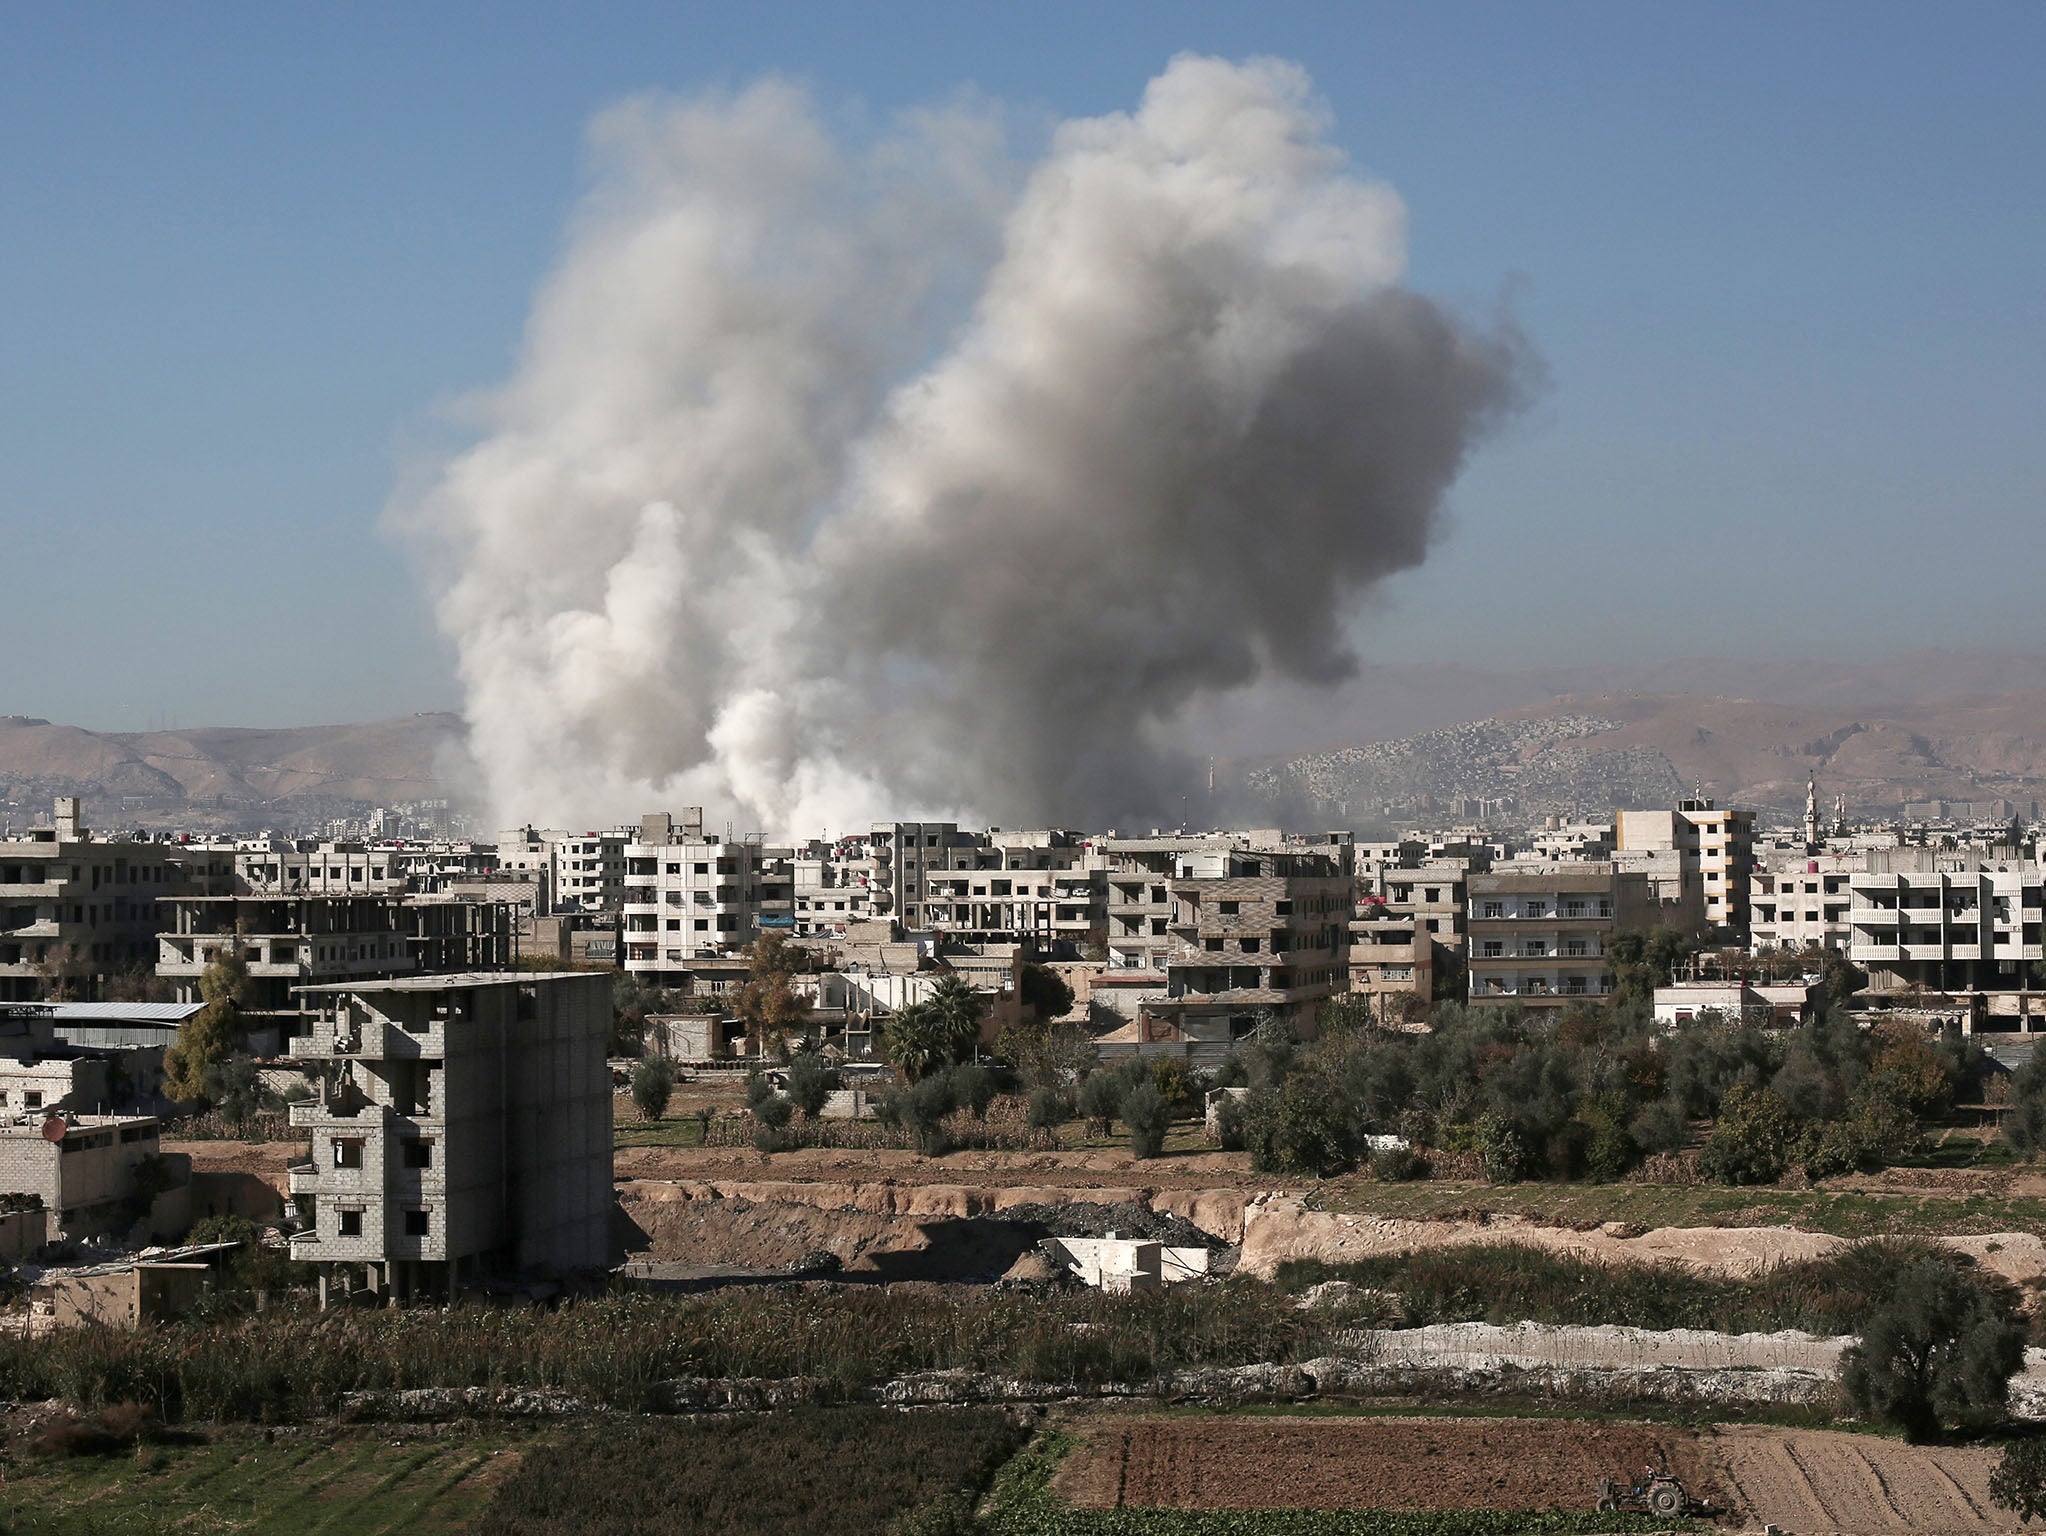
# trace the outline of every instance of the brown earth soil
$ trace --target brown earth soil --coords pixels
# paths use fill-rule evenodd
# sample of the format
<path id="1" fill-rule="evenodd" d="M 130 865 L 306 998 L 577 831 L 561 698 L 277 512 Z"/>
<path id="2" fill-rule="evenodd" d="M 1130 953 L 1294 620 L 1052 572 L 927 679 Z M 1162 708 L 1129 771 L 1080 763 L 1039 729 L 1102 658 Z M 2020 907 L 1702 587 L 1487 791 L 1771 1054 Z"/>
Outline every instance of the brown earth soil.
<path id="1" fill-rule="evenodd" d="M 1630 1477 L 1648 1464 L 1674 1471 L 1696 1496 L 1715 1493 L 1697 1435 L 1665 1426 L 1505 1419 L 1180 1417 L 1146 1415 L 1087 1424 L 1085 1445 L 1068 1457 L 1054 1481 L 1055 1492 L 1081 1507 L 1392 1509 L 1590 1510 L 1601 1476 Z"/>
<path id="2" fill-rule="evenodd" d="M 806 1148 L 772 1155 L 735 1147 L 630 1147 L 618 1149 L 613 1163 L 618 1178 L 716 1179 L 747 1178 L 858 1180 L 883 1179 L 921 1183 L 1023 1183 L 1093 1187 L 1103 1183 L 1102 1174 L 1118 1175 L 1112 1182 L 1162 1188 L 1204 1187 L 1223 1183 L 1257 1185 L 1245 1153 L 1177 1153 L 1139 1163 L 1126 1148 L 1017 1152 L 968 1150 L 930 1159 L 907 1149 Z"/>
<path id="3" fill-rule="evenodd" d="M 1805 1536 L 1976 1536 L 2017 1531 L 2017 1521 L 1991 1504 L 1987 1484 L 1999 1454 L 1988 1448 L 1913 1446 L 1874 1437 L 1824 1431 L 1798 1431 L 1756 1427 L 1727 1427 L 1713 1434 L 1707 1445 L 1708 1458 L 1736 1511 L 1754 1524 L 1772 1523 Z"/>
<path id="4" fill-rule="evenodd" d="M 271 1184 L 281 1193 L 287 1188 L 287 1166 L 306 1157 L 308 1141 L 245 1142 L 230 1140 L 165 1140 L 161 1142 L 160 1151 L 188 1156 L 194 1173 L 251 1173 Z"/>

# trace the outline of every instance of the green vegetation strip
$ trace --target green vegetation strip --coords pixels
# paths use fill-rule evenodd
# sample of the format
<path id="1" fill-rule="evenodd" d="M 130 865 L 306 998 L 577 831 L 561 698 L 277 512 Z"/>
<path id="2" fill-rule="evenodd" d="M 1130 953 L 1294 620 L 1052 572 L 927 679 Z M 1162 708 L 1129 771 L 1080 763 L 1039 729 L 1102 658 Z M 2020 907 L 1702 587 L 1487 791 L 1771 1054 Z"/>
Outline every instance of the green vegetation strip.
<path id="1" fill-rule="evenodd" d="M 1587 1226 L 1615 1220 L 1649 1227 L 1788 1226 L 1845 1237 L 1880 1235 L 1978 1235 L 2006 1231 L 2035 1231 L 2046 1225 L 2046 1197 L 1770 1188 L 1634 1183 L 1581 1184 L 1533 1183 L 1510 1185 L 1446 1181 L 1390 1183 L 1363 1178 L 1347 1178 L 1318 1186 L 1318 1205 L 1336 1212 L 1417 1219 L 1458 1219 L 1478 1210 L 1564 1226 Z"/>
<path id="2" fill-rule="evenodd" d="M 1386 1255 L 1350 1262 L 1291 1261 L 1279 1267 L 1279 1284 L 1297 1291 L 1330 1279 L 1349 1282 L 1372 1293 L 1358 1303 L 1369 1315 L 1358 1319 L 1389 1327 L 1462 1322 L 1580 1325 L 1619 1324 L 1650 1329 L 1688 1328 L 1738 1333 L 1794 1329 L 1827 1335 L 1857 1332 L 1871 1311 L 1888 1297 L 1899 1272 L 1916 1261 L 1949 1262 L 1953 1256 L 1915 1239 L 1880 1239 L 1855 1244 L 1826 1257 L 1774 1266 L 1753 1277 L 1710 1276 L 1677 1264 L 1606 1264 L 1512 1242 Z"/>
<path id="3" fill-rule="evenodd" d="M 174 1536 L 242 1532 L 250 1536 L 313 1536 L 330 1531 L 350 1536 L 467 1531 L 483 1513 L 491 1498 L 493 1463 L 525 1440 L 473 1427 L 460 1436 L 410 1440 L 400 1449 L 388 1431 L 301 1432 L 271 1441 L 244 1429 L 212 1430 L 204 1441 L 151 1445 L 106 1455 L 10 1459 L 0 1480 L 0 1529 L 16 1536 Z"/>
<path id="4" fill-rule="evenodd" d="M 881 1536 L 895 1519 L 927 1505 L 961 1507 L 980 1491 L 995 1468 L 1024 1442 L 1028 1433 L 1006 1413 L 994 1409 L 902 1411 L 876 1408 L 803 1408 L 767 1414 L 599 1425 L 578 1430 L 527 1457 L 502 1489 L 479 1528 L 480 1536 L 632 1536 L 657 1531 L 675 1536 L 786 1536 L 790 1533 L 829 1532 L 836 1536 Z"/>
<path id="5" fill-rule="evenodd" d="M 1046 1431 L 999 1472 L 983 1523 L 994 1536 L 1519 1536 L 1575 1536 L 1579 1533 L 1619 1533 L 1702 1530 L 1706 1527 L 1687 1519 L 1671 1520 L 1646 1514 L 1542 1511 L 1430 1511 L 1273 1509 L 1194 1511 L 1158 1508 L 1076 1509 L 1062 1503 L 1049 1487 L 1058 1465 L 1078 1442 L 1056 1431 Z"/>
<path id="6" fill-rule="evenodd" d="M 1884 1239 L 1743 1280 L 1698 1275 L 1675 1265 L 1604 1266 L 1515 1245 L 1445 1249 L 1342 1265 L 1292 1264 L 1279 1285 L 1243 1280 L 1115 1297 L 1092 1291 L 918 1290 L 852 1286 L 740 1289 L 693 1297 L 625 1290 L 543 1311 L 472 1304 L 436 1309 L 319 1312 L 304 1302 L 255 1313 L 131 1330 L 71 1330 L 37 1341 L 0 1338 L 0 1396 L 26 1402 L 60 1398 L 87 1409 L 138 1401 L 174 1420 L 287 1422 L 345 1410 L 347 1393 L 474 1389 L 557 1393 L 594 1407 L 657 1413 L 690 1406 L 669 1384 L 684 1378 L 808 1378 L 821 1401 L 851 1401 L 873 1383 L 921 1372 L 964 1369 L 1032 1383 L 1145 1384 L 1180 1371 L 1291 1363 L 1347 1352 L 1358 1328 L 1472 1320 L 1831 1333 L 1854 1331 L 1905 1265 L 1928 1256 L 1919 1244 Z M 1365 1290 L 1336 1304 L 1301 1309 L 1286 1292 L 1322 1279 L 1350 1279 Z"/>

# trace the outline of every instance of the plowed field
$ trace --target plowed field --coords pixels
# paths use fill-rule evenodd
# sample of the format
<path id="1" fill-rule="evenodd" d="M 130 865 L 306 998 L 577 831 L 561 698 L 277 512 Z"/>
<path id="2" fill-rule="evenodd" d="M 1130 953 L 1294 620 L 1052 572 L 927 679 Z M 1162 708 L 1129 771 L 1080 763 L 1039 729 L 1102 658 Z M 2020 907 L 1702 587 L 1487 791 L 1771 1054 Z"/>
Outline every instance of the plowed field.
<path id="1" fill-rule="evenodd" d="M 1756 1523 L 1772 1522 L 1805 1536 L 1837 1533 L 1866 1536 L 1974 1536 L 2018 1530 L 2017 1521 L 1990 1504 L 1986 1484 L 1999 1455 L 1990 1449 L 1912 1446 L 1873 1437 L 1831 1432 L 1727 1427 L 1710 1438 L 1707 1449 L 1729 1498 Z"/>
<path id="2" fill-rule="evenodd" d="M 1669 1467 L 1697 1493 L 1713 1493 L 1697 1436 L 1662 1426 L 1498 1419 L 1188 1417 L 1148 1415 L 1121 1420 L 1099 1419 L 1085 1425 L 1086 1445 L 1069 1457 L 1054 1486 L 1070 1503 L 1086 1507 L 1393 1509 L 1589 1510 L 1601 1475 L 1626 1476 L 1650 1464 Z"/>

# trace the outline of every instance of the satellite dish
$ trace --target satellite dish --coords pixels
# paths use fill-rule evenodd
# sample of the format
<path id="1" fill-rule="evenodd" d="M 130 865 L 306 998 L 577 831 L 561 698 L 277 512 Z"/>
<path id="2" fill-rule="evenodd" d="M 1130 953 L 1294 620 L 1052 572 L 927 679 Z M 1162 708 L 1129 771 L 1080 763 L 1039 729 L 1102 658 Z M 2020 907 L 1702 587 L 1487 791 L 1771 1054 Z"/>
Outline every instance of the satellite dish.
<path id="1" fill-rule="evenodd" d="M 53 1143 L 62 1143 L 69 1129 L 68 1122 L 60 1115 L 52 1115 L 41 1125 L 41 1135 L 47 1140 Z"/>

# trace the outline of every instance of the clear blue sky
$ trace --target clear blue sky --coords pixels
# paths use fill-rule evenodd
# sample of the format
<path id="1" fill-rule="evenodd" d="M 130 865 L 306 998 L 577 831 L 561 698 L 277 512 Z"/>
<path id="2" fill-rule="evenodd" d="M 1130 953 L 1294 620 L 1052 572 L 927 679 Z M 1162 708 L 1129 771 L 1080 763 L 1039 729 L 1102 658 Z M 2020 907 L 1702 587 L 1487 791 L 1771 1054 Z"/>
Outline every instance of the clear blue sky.
<path id="1" fill-rule="evenodd" d="M 454 705 L 459 695 L 404 556 L 376 526 L 400 461 L 452 396 L 502 377 L 577 190 L 583 123 L 618 96 L 788 74 L 878 117 L 970 84 L 1036 114 L 1090 114 L 1127 106 L 1174 51 L 1282 54 L 1309 67 L 1359 168 L 1391 182 L 1409 204 L 1414 286 L 1483 309 L 1509 298 L 1554 376 L 1547 398 L 1458 487 L 1454 531 L 1429 566 L 1391 588 L 1367 643 L 1388 660 L 1442 655 L 1486 665 L 1734 653 L 1864 656 L 1929 645 L 2046 650 L 2046 169 L 2046 5 L 1724 5 L 482 5 L 13 5 L 0 10 L 0 507 L 12 665 L 0 677 L 0 708 L 118 729 L 152 723 L 305 723 Z"/>

